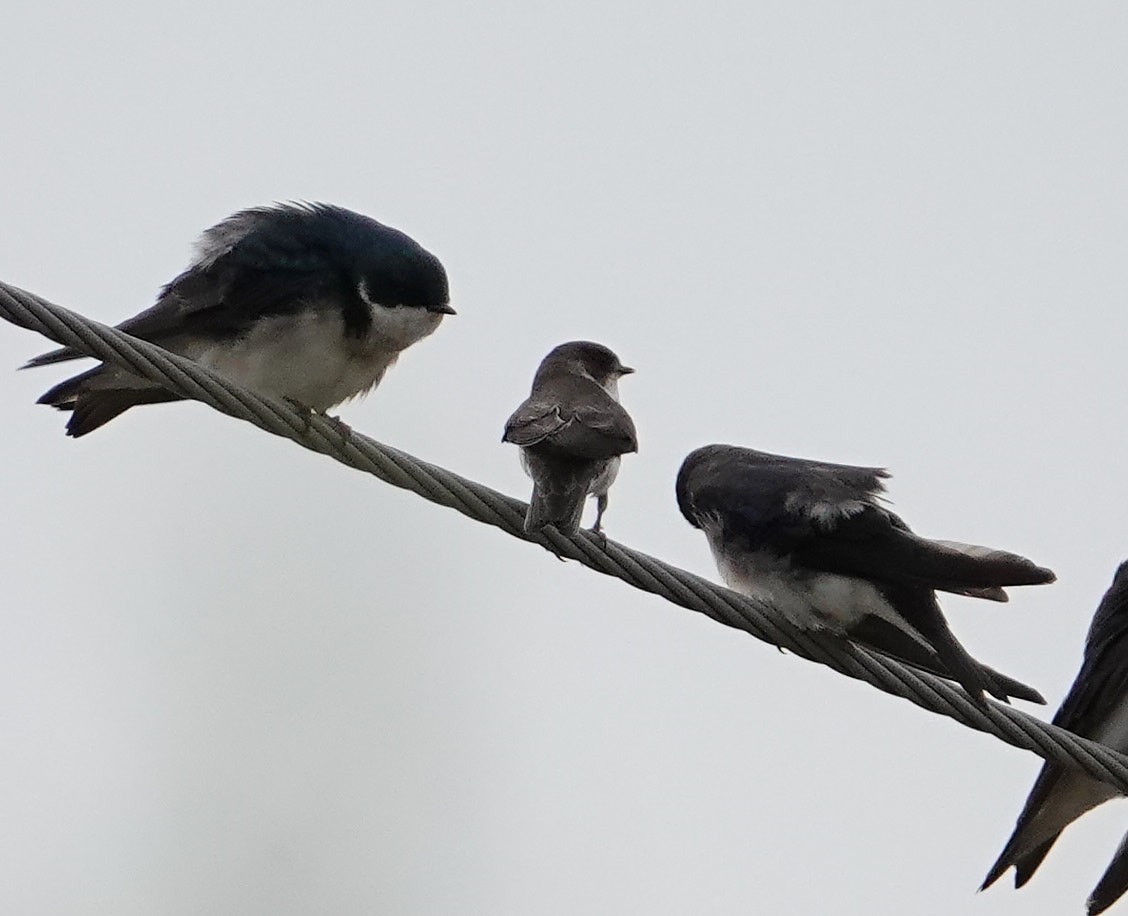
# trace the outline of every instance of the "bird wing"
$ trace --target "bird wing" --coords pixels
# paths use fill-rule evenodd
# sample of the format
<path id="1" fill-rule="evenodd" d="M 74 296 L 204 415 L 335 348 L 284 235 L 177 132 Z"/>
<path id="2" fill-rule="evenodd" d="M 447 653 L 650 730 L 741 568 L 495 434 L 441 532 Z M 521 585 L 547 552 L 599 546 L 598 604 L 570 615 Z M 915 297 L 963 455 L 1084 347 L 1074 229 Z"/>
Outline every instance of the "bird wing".
<path id="1" fill-rule="evenodd" d="M 1106 910 L 1122 896 L 1128 888 L 1128 834 L 1126 834 L 1119 845 L 1108 867 L 1087 901 L 1087 916 L 1096 916 Z"/>
<path id="2" fill-rule="evenodd" d="M 520 405 L 507 421 L 502 440 L 524 447 L 536 445 L 564 428 L 570 422 L 562 414 L 558 404 L 530 399 Z"/>
<path id="3" fill-rule="evenodd" d="M 897 585 L 912 585 L 1000 600 L 1002 586 L 1053 582 L 1054 574 L 1015 554 L 951 542 L 932 541 L 916 536 L 898 516 L 878 504 L 887 474 L 883 469 L 831 464 L 768 454 L 730 446 L 709 446 L 688 456 L 677 479 L 679 506 L 693 525 L 708 515 L 720 520 L 727 536 L 744 537 L 750 544 L 789 555 L 806 568 Z"/>
<path id="4" fill-rule="evenodd" d="M 795 547 L 796 558 L 804 565 L 819 570 L 896 584 L 921 586 L 956 593 L 999 600 L 1001 586 L 1049 583 L 1055 579 L 1053 573 L 1016 554 L 969 545 L 932 541 L 915 535 L 899 517 L 884 508 L 870 504 L 851 514 L 838 516 L 828 526 L 811 517 L 807 536 Z"/>
<path id="5" fill-rule="evenodd" d="M 934 560 L 899 518 L 877 504 L 886 474 L 881 469 L 827 464 L 726 447 L 708 447 L 688 457 L 678 478 L 679 504 L 691 522 L 720 524 L 721 540 L 789 558 L 794 569 L 870 580 L 893 611 L 927 642 L 930 651 L 913 651 L 910 661 L 959 681 L 974 698 L 986 691 L 1004 701 L 1012 687 L 1037 695 L 1016 682 L 1004 683 L 967 653 L 952 633 L 936 601 Z M 856 636 L 883 652 L 905 657 L 904 640 L 892 639 L 880 629 Z M 960 583 L 974 588 L 982 583 Z"/>
<path id="6" fill-rule="evenodd" d="M 535 394 L 525 401 L 507 421 L 503 440 L 524 447 L 535 447 L 560 457 L 588 460 L 605 459 L 637 450 L 637 439 L 634 424 L 625 410 L 600 387 L 590 382 L 585 386 L 558 385 L 550 398 Z"/>
<path id="7" fill-rule="evenodd" d="M 269 234 L 254 231 L 258 224 L 248 217 L 242 233 L 230 234 L 227 246 L 216 251 L 214 235 L 224 223 L 207 231 L 200 248 L 210 239 L 213 247 L 202 258 L 165 286 L 152 307 L 118 324 L 118 330 L 157 344 L 179 334 L 237 335 L 258 317 L 291 313 L 304 306 L 314 305 L 329 295 L 342 280 L 327 251 L 311 245 L 294 231 L 289 233 L 276 223 Z M 40 366 L 85 357 L 84 352 L 62 347 L 31 359 L 24 367 Z"/>
<path id="8" fill-rule="evenodd" d="M 713 445 L 696 450 L 685 459 L 676 481 L 679 506 L 689 522 L 698 527 L 708 518 L 720 520 L 727 536 L 744 537 L 753 545 L 772 548 L 781 553 L 789 552 L 795 543 L 820 531 L 825 530 L 875 504 L 888 473 L 881 469 L 829 464 L 784 457 L 733 446 Z"/>
<path id="9" fill-rule="evenodd" d="M 1098 606 L 1088 632 L 1082 666 L 1054 719 L 1054 723 L 1086 737 L 1094 736 L 1108 713 L 1128 696 L 1128 561 L 1120 566 L 1111 585 Z"/>
<path id="10" fill-rule="evenodd" d="M 596 459 L 606 458 L 637 451 L 638 447 L 635 427 L 628 413 L 618 403 L 608 396 L 605 401 L 593 404 L 586 404 L 576 408 L 573 414 L 573 422 L 560 439 L 560 446 L 577 457 Z"/>

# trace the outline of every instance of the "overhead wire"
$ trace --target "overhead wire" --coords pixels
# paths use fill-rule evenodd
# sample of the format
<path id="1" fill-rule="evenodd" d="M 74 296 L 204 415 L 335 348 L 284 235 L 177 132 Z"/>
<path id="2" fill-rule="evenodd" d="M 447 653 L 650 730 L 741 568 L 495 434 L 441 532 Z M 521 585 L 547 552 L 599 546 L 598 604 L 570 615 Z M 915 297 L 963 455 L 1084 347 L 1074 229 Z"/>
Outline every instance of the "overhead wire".
<path id="1" fill-rule="evenodd" d="M 692 573 L 586 530 L 570 537 L 550 528 L 531 537 L 522 529 L 526 506 L 523 502 L 356 432 L 333 418 L 243 388 L 199 364 L 52 303 L 19 288 L 0 282 L 0 317 L 95 358 L 124 367 L 182 397 L 200 401 L 221 412 L 249 423 L 481 522 L 654 595 L 877 688 L 1063 766 L 1078 769 L 1128 794 L 1128 756 L 991 699 L 980 705 L 956 685 L 826 631 L 800 629 L 769 604 L 739 594 Z"/>

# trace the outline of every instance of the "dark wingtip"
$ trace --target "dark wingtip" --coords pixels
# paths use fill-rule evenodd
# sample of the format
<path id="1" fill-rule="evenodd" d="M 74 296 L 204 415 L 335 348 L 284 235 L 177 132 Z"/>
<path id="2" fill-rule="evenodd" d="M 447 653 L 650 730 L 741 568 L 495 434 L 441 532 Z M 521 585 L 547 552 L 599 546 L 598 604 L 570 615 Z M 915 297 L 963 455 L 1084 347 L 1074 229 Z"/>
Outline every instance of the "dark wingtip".
<path id="1" fill-rule="evenodd" d="M 28 360 L 20 369 L 25 369 L 45 366 L 80 358 L 83 354 L 68 347 L 62 347 L 35 356 Z"/>
<path id="2" fill-rule="evenodd" d="M 1046 700 L 1040 692 L 1027 685 L 1009 678 L 1004 678 L 995 690 L 988 689 L 992 696 L 1005 704 L 1010 705 L 1013 698 L 1039 705 L 1046 705 Z"/>
<path id="3" fill-rule="evenodd" d="M 994 884 L 1006 871 L 1012 865 L 1005 859 L 1005 852 L 993 866 L 978 889 L 978 893 L 984 891 Z"/>
<path id="4" fill-rule="evenodd" d="M 77 413 L 73 413 L 66 426 L 65 435 L 72 438 L 79 438 L 87 434 L 102 424 L 90 425 L 86 424 Z"/>
<path id="5" fill-rule="evenodd" d="M 1021 700 L 1040 705 L 1046 705 L 1046 700 L 1041 693 L 1034 688 L 1024 683 L 997 672 L 993 669 L 988 669 L 995 681 L 999 685 L 1009 698 Z"/>
<path id="6" fill-rule="evenodd" d="M 1102 913 L 1115 903 L 1117 898 L 1106 900 L 1099 898 L 1095 890 L 1094 893 L 1090 896 L 1086 902 L 1086 912 L 1087 916 L 1097 916 Z"/>

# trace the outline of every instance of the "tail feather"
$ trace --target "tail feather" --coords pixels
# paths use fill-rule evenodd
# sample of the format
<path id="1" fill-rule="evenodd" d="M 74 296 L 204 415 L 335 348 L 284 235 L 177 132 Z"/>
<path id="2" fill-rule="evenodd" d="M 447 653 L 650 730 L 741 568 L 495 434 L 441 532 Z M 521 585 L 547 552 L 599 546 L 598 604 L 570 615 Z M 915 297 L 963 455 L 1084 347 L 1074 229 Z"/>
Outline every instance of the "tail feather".
<path id="1" fill-rule="evenodd" d="M 1003 703 L 1009 703 L 1008 693 L 997 681 L 992 671 L 979 663 L 967 653 L 945 626 L 942 630 L 929 634 L 930 641 L 936 650 L 937 657 L 955 680 L 962 685 L 973 701 L 982 706 L 986 705 L 983 695 L 984 691 Z"/>
<path id="2" fill-rule="evenodd" d="M 524 526 L 524 531 L 532 536 L 550 524 L 563 534 L 573 535 L 578 532 L 586 499 L 591 492 L 594 481 L 607 462 L 575 461 L 544 454 L 541 450 L 526 448 L 521 451 L 523 464 L 534 484 Z"/>
<path id="3" fill-rule="evenodd" d="M 1022 830 L 1016 829 L 979 888 L 981 892 L 996 882 L 1012 865 L 1015 870 L 1014 888 L 1021 888 L 1030 880 L 1058 838 L 1060 831 L 1035 848 L 1023 851 L 1026 842 Z"/>
<path id="4" fill-rule="evenodd" d="M 878 617 L 866 617 L 848 630 L 851 639 L 864 644 L 920 670 L 958 681 L 964 682 L 951 668 L 947 658 L 942 658 L 931 642 L 928 648 L 899 629 Z M 985 679 L 989 681 L 1007 697 L 1044 705 L 1046 701 L 1042 695 L 1032 687 L 971 659 L 984 674 Z"/>
<path id="5" fill-rule="evenodd" d="M 989 871 L 979 888 L 980 891 L 985 890 L 994 884 L 1005 872 L 1013 863 L 1011 859 L 1012 854 L 1013 836 L 1011 841 L 1000 855 Z"/>
<path id="6" fill-rule="evenodd" d="M 1087 901 L 1087 916 L 1095 916 L 1112 906 L 1128 889 L 1128 835 L 1125 835 L 1117 849 L 1112 861 Z"/>
<path id="7" fill-rule="evenodd" d="M 87 355 L 70 347 L 63 347 L 39 355 L 30 359 L 20 368 L 25 369 L 53 364 L 85 357 Z"/>
<path id="8" fill-rule="evenodd" d="M 924 637 L 935 652 L 937 659 L 949 676 L 961 684 L 972 699 L 980 705 L 985 705 L 984 691 L 1004 703 L 1009 702 L 1006 690 L 998 683 L 991 670 L 982 665 L 967 652 L 952 632 L 936 600 L 935 592 L 919 589 L 889 589 L 887 597 L 892 598 L 893 605 L 916 630 Z"/>
<path id="9" fill-rule="evenodd" d="M 36 403 L 55 407 L 61 410 L 73 409 L 83 386 L 103 372 L 100 366 L 63 381 L 56 385 L 43 394 Z"/>
<path id="10" fill-rule="evenodd" d="M 1086 812 L 1116 796 L 1116 791 L 1105 783 L 1047 763 L 1043 765 L 1004 848 L 983 882 L 982 889 L 993 883 L 1009 868 L 1015 868 L 1014 886 L 1019 889 L 1029 882 L 1064 830 Z M 1127 840 L 1123 842 L 1091 900 L 1114 902 L 1128 885 L 1128 861 L 1121 861 Z"/>
<path id="11" fill-rule="evenodd" d="M 107 375 L 105 366 L 99 366 L 57 384 L 40 397 L 37 403 L 72 412 L 66 428 L 67 435 L 77 438 L 94 431 L 130 408 L 142 404 L 159 403 L 180 400 L 180 397 L 157 387 L 102 387 L 99 383 L 105 384 L 118 377 Z"/>
<path id="12" fill-rule="evenodd" d="M 1015 888 L 1022 888 L 1033 876 L 1042 862 L 1046 857 L 1060 834 L 1059 832 L 1037 847 L 1015 861 Z"/>
<path id="13" fill-rule="evenodd" d="M 562 534 L 570 536 L 578 533 L 587 494 L 586 488 L 574 487 L 546 489 L 534 484 L 534 489 L 525 520 L 524 529 L 527 534 L 536 534 L 549 525 L 553 526 Z"/>

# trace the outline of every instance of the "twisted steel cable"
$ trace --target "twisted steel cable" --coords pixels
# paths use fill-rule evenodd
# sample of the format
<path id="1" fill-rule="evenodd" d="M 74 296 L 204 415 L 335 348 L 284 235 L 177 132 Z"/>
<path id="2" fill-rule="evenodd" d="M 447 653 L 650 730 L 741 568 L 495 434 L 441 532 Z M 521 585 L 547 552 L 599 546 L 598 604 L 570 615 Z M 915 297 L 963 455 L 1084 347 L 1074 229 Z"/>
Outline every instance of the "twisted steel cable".
<path id="1" fill-rule="evenodd" d="M 807 631 L 797 628 L 767 603 L 745 597 L 696 575 L 584 530 L 570 538 L 550 529 L 531 537 L 523 531 L 525 503 L 348 429 L 337 421 L 237 386 L 205 367 L 49 302 L 16 287 L 0 282 L 0 317 L 104 361 L 119 364 L 181 396 L 193 399 L 407 490 L 567 558 L 767 642 L 963 724 L 1062 765 L 1079 769 L 1128 795 L 1128 757 L 998 702 L 977 705 L 961 688 L 826 631 Z"/>

